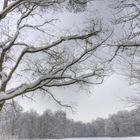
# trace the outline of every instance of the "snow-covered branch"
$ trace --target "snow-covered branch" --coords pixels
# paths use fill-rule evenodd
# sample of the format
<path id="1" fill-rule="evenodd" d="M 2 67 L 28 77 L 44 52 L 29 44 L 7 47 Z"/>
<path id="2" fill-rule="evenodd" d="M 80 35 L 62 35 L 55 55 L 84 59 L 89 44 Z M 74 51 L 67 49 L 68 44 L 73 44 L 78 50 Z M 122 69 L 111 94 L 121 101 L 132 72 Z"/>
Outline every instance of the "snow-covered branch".
<path id="1" fill-rule="evenodd" d="M 50 88 L 55 86 L 59 87 L 62 86 L 66 86 L 74 84 L 81 84 L 85 83 L 90 84 L 99 84 L 103 82 L 105 69 L 102 61 L 97 59 L 94 55 L 98 50 L 98 48 L 103 46 L 103 45 L 108 39 L 110 35 L 106 35 L 102 28 L 100 22 L 98 25 L 92 21 L 90 26 L 86 27 L 86 29 L 80 28 L 74 32 L 70 31 L 64 32 L 55 36 L 51 36 L 47 28 L 47 24 L 49 29 L 51 23 L 57 18 L 52 15 L 51 19 L 45 19 L 43 11 L 44 13 L 49 15 L 47 10 L 53 10 L 58 9 L 66 7 L 66 9 L 73 8 L 76 12 L 85 6 L 88 1 L 84 0 L 82 2 L 71 0 L 73 1 L 49 0 L 50 1 L 42 0 L 3 0 L 3 7 L 0 13 L 1 28 L 0 31 L 1 37 L 0 44 L 0 110 L 1 110 L 6 100 L 12 99 L 17 96 L 25 94 L 29 92 L 37 91 L 41 89 L 45 89 L 47 94 L 49 94 L 56 102 L 57 100 L 54 95 L 48 92 Z M 19 80 L 17 85 L 11 84 L 16 79 L 18 74 L 22 78 Z M 39 33 L 41 37 L 35 38 L 39 35 L 35 35 L 34 32 Z M 56 26 L 51 24 L 51 26 L 57 30 Z M 61 106 L 65 105 L 59 101 L 58 102 Z M 93 77 L 94 81 L 90 81 L 91 77 Z M 14 85 L 14 88 L 10 86 L 8 85 Z M 26 76 L 30 78 L 27 80 Z M 13 21 L 11 20 L 13 17 Z"/>
<path id="2" fill-rule="evenodd" d="M 54 47 L 60 44 L 65 41 L 76 40 L 84 40 L 90 37 L 94 36 L 100 32 L 101 31 L 95 31 L 97 32 L 93 32 L 85 35 L 79 35 L 81 36 L 76 35 L 65 37 L 60 37 L 62 38 L 58 40 L 53 42 L 51 45 L 47 45 L 42 47 L 35 47 L 37 48 L 27 45 L 29 44 L 21 43 L 16 43 L 13 45 L 22 45 L 26 47 L 21 53 L 15 64 L 15 65 L 12 69 L 8 77 L 7 78 L 6 83 L 10 80 L 13 74 L 17 68 L 19 64 L 23 58 L 25 54 L 32 53 L 36 53 L 42 51 L 46 50 L 44 51 L 46 51 L 53 47 Z M 69 67 L 73 65 L 83 58 L 85 55 L 92 51 L 93 51 L 103 44 L 108 38 L 105 39 L 105 40 L 96 46 L 89 49 L 85 51 L 81 54 L 81 56 L 76 59 L 70 64 L 69 63 L 63 71 L 63 74 L 65 70 Z"/>
<path id="3" fill-rule="evenodd" d="M 34 91 L 38 89 L 43 87 L 43 86 L 47 87 L 60 86 L 65 86 L 80 82 L 84 82 L 88 83 L 88 78 L 93 77 L 91 76 L 99 75 L 95 73 L 97 72 L 91 72 L 93 73 L 83 74 L 77 77 L 65 76 L 57 75 L 59 76 L 52 76 L 54 75 L 47 76 L 43 76 L 39 78 L 39 79 L 32 83 L 28 84 L 23 84 L 19 86 L 16 88 L 9 90 L 4 93 L 1 93 L 0 97 L 0 101 L 11 99 L 22 94 L 28 93 L 29 92 Z M 56 81 L 53 83 L 54 82 L 49 83 L 51 82 L 48 83 L 48 81 L 51 81 L 49 80 L 54 81 L 52 80 Z"/>
<path id="4" fill-rule="evenodd" d="M 6 17 L 7 14 L 12 10 L 13 10 L 18 6 L 23 3 L 24 3 L 25 0 L 17 0 L 11 3 L 12 4 L 6 5 L 8 4 L 7 1 L 5 2 L 4 3 L 3 9 L 0 13 L 0 20 L 1 20 Z"/>

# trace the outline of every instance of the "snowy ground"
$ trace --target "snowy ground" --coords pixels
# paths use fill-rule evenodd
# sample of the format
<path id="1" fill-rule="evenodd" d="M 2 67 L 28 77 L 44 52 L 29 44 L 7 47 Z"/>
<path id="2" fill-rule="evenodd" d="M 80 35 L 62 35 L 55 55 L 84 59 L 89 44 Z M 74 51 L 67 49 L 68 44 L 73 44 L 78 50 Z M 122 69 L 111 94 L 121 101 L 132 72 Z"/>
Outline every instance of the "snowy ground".
<path id="1" fill-rule="evenodd" d="M 126 137 L 126 138 L 123 137 L 123 138 L 67 138 L 67 139 L 61 139 L 61 140 L 140 140 L 140 137 Z M 53 140 L 58 140 L 58 139 L 53 139 Z M 60 139 L 59 139 L 60 140 Z"/>
<path id="2" fill-rule="evenodd" d="M 105 138 L 101 137 L 103 138 L 72 138 L 58 139 L 34 139 L 37 140 L 140 140 L 140 137 L 127 137 L 113 138 Z M 28 139 L 19 139 L 22 140 L 30 140 Z M 19 140 L 17 139 L 11 139 L 14 140 Z M 0 138 L 0 140 L 1 140 L 1 139 Z M 32 140 L 33 140 L 33 139 L 32 138 Z"/>
<path id="3" fill-rule="evenodd" d="M 121 138 L 91 138 L 77 139 L 78 138 L 70 139 L 65 139 L 68 140 L 140 140 L 140 137 L 129 137 L 123 138 L 125 137 Z"/>

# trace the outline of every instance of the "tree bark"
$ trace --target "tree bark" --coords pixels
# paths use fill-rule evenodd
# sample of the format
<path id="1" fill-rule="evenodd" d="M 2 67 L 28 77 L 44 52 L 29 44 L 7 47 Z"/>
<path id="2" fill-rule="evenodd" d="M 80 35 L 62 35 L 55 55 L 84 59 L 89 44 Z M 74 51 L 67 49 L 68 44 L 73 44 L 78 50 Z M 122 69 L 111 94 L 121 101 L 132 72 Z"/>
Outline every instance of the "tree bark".
<path id="1" fill-rule="evenodd" d="M 3 9 L 3 10 L 7 7 L 8 3 L 8 0 L 4 0 Z"/>
<path id="2" fill-rule="evenodd" d="M 5 101 L 1 101 L 0 104 L 0 111 L 1 111 L 4 105 Z"/>

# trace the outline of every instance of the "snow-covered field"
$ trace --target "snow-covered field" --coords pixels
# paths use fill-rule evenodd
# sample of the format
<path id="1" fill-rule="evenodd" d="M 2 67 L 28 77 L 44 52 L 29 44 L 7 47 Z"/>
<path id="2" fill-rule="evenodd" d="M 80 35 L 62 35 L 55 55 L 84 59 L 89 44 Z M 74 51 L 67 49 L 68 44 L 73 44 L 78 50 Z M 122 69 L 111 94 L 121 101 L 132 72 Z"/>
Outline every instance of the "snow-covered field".
<path id="1" fill-rule="evenodd" d="M 59 139 L 52 139 L 55 140 L 140 140 L 140 137 L 125 137 L 127 138 L 123 137 L 121 138 L 73 138 Z M 48 138 L 48 140 L 49 140 L 49 139 Z"/>
<path id="2" fill-rule="evenodd" d="M 81 138 L 77 139 L 79 138 L 67 139 L 63 139 L 66 140 L 140 140 L 140 137 L 125 137 L 127 138 L 121 137 L 123 138 L 83 138 L 79 139 Z"/>
<path id="3" fill-rule="evenodd" d="M 140 137 L 126 137 L 112 138 L 108 138 L 104 137 L 106 138 L 100 137 L 102 138 L 97 137 L 99 138 L 72 138 L 58 139 L 42 139 L 45 140 L 140 140 Z M 19 139 L 21 140 L 31 140 L 29 139 Z M 37 140 L 43 140 L 41 139 L 34 139 Z M 18 140 L 18 139 L 14 139 L 17 140 Z M 13 138 L 12 140 L 14 140 Z M 1 139 L 0 138 L 0 140 L 1 140 Z M 33 139 L 32 138 L 32 140 L 33 140 Z"/>

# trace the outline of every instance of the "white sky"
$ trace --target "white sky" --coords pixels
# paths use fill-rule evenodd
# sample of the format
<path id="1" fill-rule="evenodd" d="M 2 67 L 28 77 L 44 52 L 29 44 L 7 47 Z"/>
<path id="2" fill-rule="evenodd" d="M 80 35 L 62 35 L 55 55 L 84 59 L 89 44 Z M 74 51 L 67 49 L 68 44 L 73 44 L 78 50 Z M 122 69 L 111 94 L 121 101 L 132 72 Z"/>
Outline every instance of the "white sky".
<path id="1" fill-rule="evenodd" d="M 86 87 L 88 90 L 79 90 L 76 86 L 72 86 L 61 89 L 54 89 L 53 91 L 55 96 L 64 101 L 67 103 L 73 102 L 71 103 L 75 104 L 76 111 L 77 112 L 73 113 L 67 109 L 66 109 L 68 117 L 73 119 L 77 121 L 81 121 L 88 122 L 99 117 L 107 118 L 109 115 L 115 113 L 120 110 L 129 109 L 127 104 L 126 104 L 119 99 L 128 96 L 134 95 L 137 91 L 128 86 L 129 82 L 122 77 L 117 75 L 113 75 L 106 79 L 102 85 Z M 32 109 L 34 109 L 39 113 L 41 113 L 47 109 L 51 109 L 53 111 L 60 109 L 54 102 L 47 97 L 42 95 L 34 96 L 34 101 L 28 100 L 30 99 L 18 97 L 17 99 L 22 106 L 24 107 L 25 111 Z M 100 2 L 97 2 L 95 6 L 97 8 L 93 9 L 90 6 L 91 16 L 93 16 L 91 11 L 99 10 L 94 16 L 98 16 L 104 20 L 105 18 L 105 22 L 110 20 L 111 14 L 109 10 L 107 8 L 107 3 L 104 1 Z M 78 20 L 85 20 L 84 15 L 78 18 L 71 14 L 72 15 L 67 16 L 67 13 L 62 14 L 62 12 L 60 25 L 61 23 L 63 26 L 63 20 L 65 23 L 66 28 L 74 26 L 74 22 L 70 19 L 73 18 L 75 23 L 80 21 Z M 87 91 L 89 91 L 93 94 L 91 94 Z"/>
<path id="2" fill-rule="evenodd" d="M 67 112 L 68 117 L 73 119 L 77 121 L 81 121 L 88 122 L 93 120 L 97 118 L 98 117 L 106 118 L 110 115 L 117 112 L 118 111 L 126 109 L 130 109 L 128 104 L 127 103 L 122 101 L 121 98 L 130 97 L 130 96 L 134 96 L 137 91 L 130 87 L 128 82 L 123 77 L 116 75 L 112 75 L 112 76 L 106 79 L 102 85 L 94 86 L 89 86 L 91 87 L 87 90 L 79 90 L 77 87 L 73 86 L 68 87 L 54 90 L 54 94 L 60 99 L 66 102 L 67 103 L 73 102 L 75 106 L 75 113 L 72 113 L 69 109 L 65 109 Z M 51 109 L 52 111 L 59 110 L 59 106 L 47 97 L 43 95 L 39 96 L 34 96 L 34 101 L 32 101 L 26 98 L 18 98 L 19 103 L 23 106 L 26 111 L 31 109 L 35 109 L 40 114 L 47 109 Z M 91 93 L 88 92 L 90 89 Z"/>

